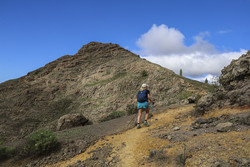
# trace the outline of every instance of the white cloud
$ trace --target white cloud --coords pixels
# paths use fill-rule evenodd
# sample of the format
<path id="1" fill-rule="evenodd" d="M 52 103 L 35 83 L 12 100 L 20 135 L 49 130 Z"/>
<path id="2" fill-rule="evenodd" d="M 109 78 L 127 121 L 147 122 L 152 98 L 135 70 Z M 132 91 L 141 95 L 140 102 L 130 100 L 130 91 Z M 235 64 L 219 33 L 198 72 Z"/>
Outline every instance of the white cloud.
<path id="1" fill-rule="evenodd" d="M 183 71 L 183 75 L 193 77 L 199 77 L 205 74 L 216 75 L 216 76 L 220 75 L 221 70 L 230 63 L 232 59 L 236 59 L 247 52 L 246 50 L 242 49 L 237 52 L 229 52 L 221 53 L 215 49 L 214 45 L 210 43 L 206 40 L 204 40 L 205 37 L 210 36 L 210 32 L 203 32 L 198 35 L 194 37 L 194 43 L 190 46 L 184 46 L 184 35 L 179 31 L 173 28 L 169 28 L 165 25 L 161 25 L 159 26 L 153 25 L 151 29 L 146 33 L 144 34 L 138 39 L 137 44 L 141 49 L 138 53 L 143 55 L 143 57 L 150 61 L 161 65 L 174 71 L 178 74 L 180 69 Z"/>
<path id="2" fill-rule="evenodd" d="M 158 55 L 174 53 L 182 51 L 186 49 L 186 48 L 183 41 L 184 41 L 184 35 L 180 32 L 177 30 L 173 28 L 168 28 L 165 24 L 164 26 L 163 24 L 159 26 L 153 25 L 149 31 L 141 36 L 137 41 L 137 45 L 142 48 L 143 54 L 149 54 Z"/>
<path id="3" fill-rule="evenodd" d="M 198 77 L 192 78 L 190 78 L 201 82 L 205 82 L 206 78 L 208 81 L 208 83 L 212 83 L 215 79 L 218 79 L 217 76 L 209 74 L 208 74 Z"/>

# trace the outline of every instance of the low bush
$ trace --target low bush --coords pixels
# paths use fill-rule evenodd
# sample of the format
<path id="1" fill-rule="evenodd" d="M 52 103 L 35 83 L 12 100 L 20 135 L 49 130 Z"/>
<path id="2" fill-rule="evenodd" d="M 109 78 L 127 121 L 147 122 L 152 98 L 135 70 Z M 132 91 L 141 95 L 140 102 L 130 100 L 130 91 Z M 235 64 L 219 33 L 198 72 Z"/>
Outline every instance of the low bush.
<path id="1" fill-rule="evenodd" d="M 15 148 L 0 147 L 0 161 L 10 158 L 14 153 L 15 152 Z"/>
<path id="2" fill-rule="evenodd" d="M 179 154 L 176 158 L 175 161 L 176 159 L 177 163 L 182 165 L 185 166 L 186 160 L 186 156 L 185 158 L 183 154 Z"/>
<path id="3" fill-rule="evenodd" d="M 157 162 L 163 162 L 164 164 L 168 162 L 169 161 L 169 157 L 166 155 L 166 151 L 162 149 L 158 150 L 151 150 L 149 156 L 149 157 L 151 160 L 155 160 Z"/>
<path id="4" fill-rule="evenodd" d="M 124 116 L 125 116 L 125 112 L 121 111 L 115 111 L 111 113 L 111 114 L 104 118 L 100 120 L 100 122 L 104 122 L 110 120 Z"/>
<path id="5" fill-rule="evenodd" d="M 141 73 L 142 78 L 143 77 L 147 77 L 148 75 L 147 71 L 145 70 L 144 69 Z"/>
<path id="6" fill-rule="evenodd" d="M 183 148 L 183 153 L 179 154 L 176 158 L 177 159 L 175 159 L 177 163 L 183 165 L 184 167 L 186 162 L 187 156 L 186 150 L 186 146 L 184 143 Z"/>
<path id="7" fill-rule="evenodd" d="M 58 140 L 53 132 L 46 130 L 39 130 L 35 132 L 28 137 L 28 145 L 27 147 L 31 153 L 33 153 L 37 155 L 45 154 L 50 152 L 58 147 L 59 143 L 58 144 Z"/>
<path id="8" fill-rule="evenodd" d="M 126 107 L 127 116 L 128 115 L 136 114 L 138 112 L 137 107 L 136 105 L 132 104 L 128 104 Z"/>
<path id="9" fill-rule="evenodd" d="M 185 91 L 180 92 L 177 96 L 178 99 L 181 100 L 186 99 L 191 96 L 193 95 L 193 93 L 189 91 L 183 90 Z"/>

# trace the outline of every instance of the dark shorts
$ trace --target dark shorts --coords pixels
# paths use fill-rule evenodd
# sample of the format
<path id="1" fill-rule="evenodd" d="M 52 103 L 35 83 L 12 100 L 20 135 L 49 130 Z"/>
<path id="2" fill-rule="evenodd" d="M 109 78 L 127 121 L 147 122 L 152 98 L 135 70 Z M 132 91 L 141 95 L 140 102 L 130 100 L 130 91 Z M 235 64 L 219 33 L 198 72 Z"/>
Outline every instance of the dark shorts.
<path id="1" fill-rule="evenodd" d="M 137 109 L 148 109 L 149 107 L 149 106 L 148 102 L 144 102 L 142 103 L 138 102 L 137 107 Z"/>

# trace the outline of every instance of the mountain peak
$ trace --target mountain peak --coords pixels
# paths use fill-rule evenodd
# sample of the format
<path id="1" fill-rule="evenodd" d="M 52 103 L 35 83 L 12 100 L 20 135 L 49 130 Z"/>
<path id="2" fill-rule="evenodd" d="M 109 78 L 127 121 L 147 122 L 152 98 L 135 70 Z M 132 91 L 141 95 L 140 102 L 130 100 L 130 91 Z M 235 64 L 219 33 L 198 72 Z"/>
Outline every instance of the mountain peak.
<path id="1" fill-rule="evenodd" d="M 115 54 L 111 54 L 115 51 L 119 51 L 117 50 L 123 51 L 121 50 L 126 51 L 128 51 L 117 44 L 109 43 L 93 42 L 91 42 L 87 44 L 82 46 L 76 55 L 78 55 L 82 56 L 86 54 L 86 53 L 90 54 L 94 53 L 92 54 L 99 55 L 103 55 L 108 53 L 112 55 L 114 55 Z M 99 51 L 99 54 L 98 53 Z"/>

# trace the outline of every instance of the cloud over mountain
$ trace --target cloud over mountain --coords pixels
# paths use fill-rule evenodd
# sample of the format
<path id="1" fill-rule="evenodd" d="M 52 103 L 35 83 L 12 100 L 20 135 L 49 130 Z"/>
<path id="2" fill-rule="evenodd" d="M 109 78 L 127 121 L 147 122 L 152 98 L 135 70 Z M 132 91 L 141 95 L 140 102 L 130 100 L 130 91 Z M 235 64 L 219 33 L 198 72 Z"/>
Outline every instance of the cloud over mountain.
<path id="1" fill-rule="evenodd" d="M 213 75 L 219 75 L 222 68 L 230 63 L 232 59 L 236 59 L 248 51 L 241 49 L 240 51 L 230 52 L 226 52 L 222 53 L 215 49 L 214 45 L 210 43 L 207 40 L 203 39 L 211 34 L 208 32 L 203 32 L 198 35 L 194 37 L 194 43 L 190 46 L 186 46 L 184 43 L 185 36 L 178 30 L 174 28 L 170 28 L 163 24 L 158 26 L 154 24 L 149 31 L 144 34 L 137 40 L 137 45 L 142 49 L 138 52 L 148 60 L 161 65 L 174 71 L 178 74 L 180 69 L 184 70 L 183 71 L 183 75 L 193 77 L 199 77 L 205 74 L 210 76 Z"/>

